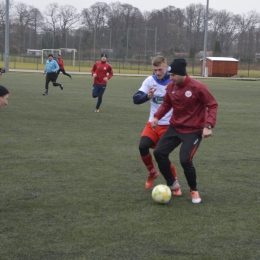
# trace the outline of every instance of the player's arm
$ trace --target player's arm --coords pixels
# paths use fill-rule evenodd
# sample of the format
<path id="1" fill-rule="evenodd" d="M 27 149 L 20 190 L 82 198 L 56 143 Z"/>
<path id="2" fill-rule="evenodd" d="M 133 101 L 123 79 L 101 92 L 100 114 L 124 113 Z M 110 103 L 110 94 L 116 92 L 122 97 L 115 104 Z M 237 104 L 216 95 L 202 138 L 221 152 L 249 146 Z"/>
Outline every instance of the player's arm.
<path id="1" fill-rule="evenodd" d="M 201 101 L 207 108 L 207 114 L 205 122 L 205 126 L 207 126 L 205 130 L 205 134 L 210 132 L 212 128 L 214 128 L 216 121 L 218 109 L 218 104 L 216 100 L 205 85 L 203 85 L 202 84 L 200 93 Z M 207 128 L 208 126 L 208 130 Z M 210 131 L 208 131 L 209 129 Z"/>
<path id="2" fill-rule="evenodd" d="M 54 71 L 57 72 L 60 68 L 57 62 L 58 61 L 54 61 L 55 67 Z"/>
<path id="3" fill-rule="evenodd" d="M 91 71 L 92 76 L 95 77 L 97 76 L 96 69 L 96 62 L 93 66 L 93 67 Z"/>
<path id="4" fill-rule="evenodd" d="M 47 70 L 47 61 L 46 64 L 45 68 L 43 72 L 43 74 L 46 74 Z"/>
<path id="5" fill-rule="evenodd" d="M 141 104 L 146 102 L 151 99 L 148 98 L 148 97 L 147 93 L 140 91 L 138 91 L 134 94 L 133 99 L 133 103 L 136 104 Z"/>
<path id="6" fill-rule="evenodd" d="M 107 76 L 108 80 L 114 75 L 113 72 L 112 67 L 109 68 L 111 69 L 107 72 L 109 73 Z"/>
<path id="7" fill-rule="evenodd" d="M 136 104 L 140 104 L 144 103 L 149 100 L 154 96 L 154 91 L 155 93 L 156 89 L 155 87 L 151 87 L 148 92 L 149 93 L 146 93 L 142 91 L 139 90 L 138 93 L 137 91 L 133 97 L 133 103 Z"/>

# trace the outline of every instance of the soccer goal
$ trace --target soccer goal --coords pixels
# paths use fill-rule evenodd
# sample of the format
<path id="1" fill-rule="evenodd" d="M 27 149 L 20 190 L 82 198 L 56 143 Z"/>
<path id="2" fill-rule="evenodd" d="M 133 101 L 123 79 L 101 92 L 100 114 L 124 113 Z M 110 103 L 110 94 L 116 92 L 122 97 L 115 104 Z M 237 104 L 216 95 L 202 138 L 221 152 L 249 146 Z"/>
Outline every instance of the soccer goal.
<path id="1" fill-rule="evenodd" d="M 32 56 L 41 57 L 42 55 L 42 50 L 34 49 L 27 49 L 27 55 Z"/>
<path id="2" fill-rule="evenodd" d="M 65 60 L 71 60 L 72 62 L 72 66 L 75 66 L 75 57 L 77 50 L 72 48 L 60 48 L 62 54 L 60 55 L 63 56 L 65 58 L 67 59 Z"/>
<path id="3" fill-rule="evenodd" d="M 42 49 L 42 64 L 44 64 L 44 59 L 45 61 L 48 57 L 48 54 L 51 54 L 55 57 L 57 57 L 58 54 L 61 54 L 61 50 L 59 49 Z"/>

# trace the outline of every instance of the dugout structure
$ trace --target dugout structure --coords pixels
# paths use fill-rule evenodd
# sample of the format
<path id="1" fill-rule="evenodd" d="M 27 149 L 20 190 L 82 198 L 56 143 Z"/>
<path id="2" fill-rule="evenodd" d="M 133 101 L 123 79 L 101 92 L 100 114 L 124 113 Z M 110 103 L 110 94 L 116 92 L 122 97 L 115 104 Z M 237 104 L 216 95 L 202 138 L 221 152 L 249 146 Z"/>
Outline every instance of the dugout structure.
<path id="1" fill-rule="evenodd" d="M 233 58 L 225 57 L 206 57 L 206 66 L 209 78 L 210 77 L 231 77 L 237 75 L 238 67 L 238 60 Z M 203 64 L 203 60 L 201 60 L 201 74 L 202 76 Z"/>

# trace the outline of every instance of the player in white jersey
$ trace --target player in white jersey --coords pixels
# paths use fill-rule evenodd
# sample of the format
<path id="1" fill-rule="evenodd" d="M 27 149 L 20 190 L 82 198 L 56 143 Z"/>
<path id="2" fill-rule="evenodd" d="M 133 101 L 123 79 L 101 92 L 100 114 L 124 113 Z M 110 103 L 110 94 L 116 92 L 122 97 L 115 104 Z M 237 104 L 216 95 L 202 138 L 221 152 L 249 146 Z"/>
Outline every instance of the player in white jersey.
<path id="1" fill-rule="evenodd" d="M 150 113 L 148 121 L 141 135 L 139 146 L 140 155 L 142 160 L 146 167 L 148 171 L 148 177 L 144 187 L 149 190 L 153 185 L 155 180 L 159 174 L 154 165 L 151 153 L 150 153 L 149 149 L 155 147 L 161 137 L 168 128 L 170 119 L 172 114 L 172 110 L 167 113 L 158 123 L 158 127 L 154 129 L 152 128 L 150 123 L 154 117 L 154 115 L 157 111 L 163 101 L 163 98 L 166 92 L 166 87 L 169 82 L 171 82 L 168 72 L 168 67 L 166 58 L 162 56 L 157 56 L 152 60 L 152 64 L 154 75 L 147 77 L 143 82 L 141 86 L 138 91 L 134 94 L 133 99 L 134 104 L 141 104 L 150 101 Z M 173 195 L 178 196 L 182 194 L 178 181 L 177 176 L 174 165 L 171 163 L 171 168 L 173 176 L 175 179 L 175 181 L 171 188 Z"/>

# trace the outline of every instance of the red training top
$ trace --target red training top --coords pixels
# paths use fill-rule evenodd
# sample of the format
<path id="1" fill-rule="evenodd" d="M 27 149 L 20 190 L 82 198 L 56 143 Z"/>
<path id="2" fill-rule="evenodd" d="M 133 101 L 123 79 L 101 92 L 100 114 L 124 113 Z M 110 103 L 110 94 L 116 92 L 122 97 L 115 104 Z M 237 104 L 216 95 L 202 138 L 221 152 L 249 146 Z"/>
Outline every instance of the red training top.
<path id="1" fill-rule="evenodd" d="M 112 68 L 109 63 L 100 61 L 98 62 L 96 62 L 93 67 L 91 72 L 93 77 L 94 72 L 95 73 L 98 75 L 94 78 L 94 84 L 103 85 L 103 84 L 107 84 L 107 81 L 104 81 L 103 78 L 107 77 L 109 79 L 113 76 L 113 72 Z"/>
<path id="2" fill-rule="evenodd" d="M 155 118 L 160 119 L 173 107 L 173 113 L 170 120 L 170 124 L 180 133 L 189 133 L 198 131 L 203 129 L 205 125 L 209 125 L 214 127 L 216 123 L 217 112 L 218 108 L 218 104 L 213 96 L 209 91 L 206 85 L 191 78 L 187 75 L 184 81 L 177 85 L 172 82 L 168 83 L 166 93 L 162 104 L 158 110 L 154 115 Z"/>
<path id="3" fill-rule="evenodd" d="M 58 57 L 57 61 L 60 68 L 60 69 L 64 69 L 64 63 L 62 58 L 60 57 Z"/>

